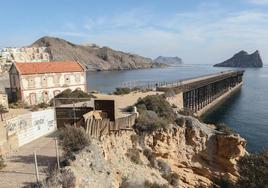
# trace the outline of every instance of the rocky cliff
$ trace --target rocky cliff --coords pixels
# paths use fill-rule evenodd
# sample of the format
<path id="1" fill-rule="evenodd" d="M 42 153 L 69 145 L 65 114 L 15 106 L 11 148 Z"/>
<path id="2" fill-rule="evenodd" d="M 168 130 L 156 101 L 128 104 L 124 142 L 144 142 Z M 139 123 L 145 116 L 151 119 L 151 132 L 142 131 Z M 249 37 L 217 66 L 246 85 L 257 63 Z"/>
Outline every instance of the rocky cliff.
<path id="1" fill-rule="evenodd" d="M 59 38 L 49 37 L 43 37 L 38 40 L 31 45 L 31 47 L 46 47 L 47 51 L 50 55 L 51 60 L 57 61 L 62 60 L 74 60 L 78 61 L 86 66 L 88 70 L 115 70 L 134 69 L 151 68 L 155 67 L 164 66 L 163 64 L 155 63 L 149 58 L 147 58 L 137 55 L 114 50 L 110 48 L 106 47 L 100 47 L 96 45 L 77 45 L 67 41 Z"/>
<path id="2" fill-rule="evenodd" d="M 251 67 L 263 67 L 263 63 L 260 55 L 258 51 L 258 50 L 251 54 L 249 54 L 245 51 L 241 51 L 233 56 L 233 57 L 221 63 L 214 65 L 216 67 L 240 67 L 244 68 Z"/>
<path id="3" fill-rule="evenodd" d="M 154 62 L 164 64 L 170 65 L 174 66 L 179 65 L 183 63 L 182 59 L 178 57 L 166 57 L 161 56 L 157 57 L 154 61 Z"/>
<path id="4" fill-rule="evenodd" d="M 109 187 L 113 188 L 124 187 L 152 187 L 152 185 L 166 187 L 183 187 L 187 188 L 202 187 L 211 187 L 216 186 L 214 182 L 219 178 L 227 177 L 235 181 L 238 176 L 236 164 L 237 160 L 246 153 L 245 147 L 246 141 L 238 135 L 231 135 L 216 131 L 214 126 L 205 124 L 192 117 L 179 115 L 182 121 L 181 126 L 174 126 L 167 130 L 158 131 L 151 134 L 138 135 L 133 132 L 124 132 L 118 135 L 104 137 L 100 140 L 92 140 L 91 145 L 75 155 L 75 159 L 66 167 L 62 171 L 64 177 L 68 177 L 68 182 L 72 182 L 73 187 L 91 187 L 98 188 Z"/>

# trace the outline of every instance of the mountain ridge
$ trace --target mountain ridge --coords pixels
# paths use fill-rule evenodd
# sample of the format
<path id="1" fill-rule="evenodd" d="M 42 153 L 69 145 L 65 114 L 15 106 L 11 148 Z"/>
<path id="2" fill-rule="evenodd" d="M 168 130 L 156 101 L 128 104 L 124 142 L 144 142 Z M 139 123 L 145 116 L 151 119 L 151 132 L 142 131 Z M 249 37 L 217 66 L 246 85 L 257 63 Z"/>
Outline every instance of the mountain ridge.
<path id="1" fill-rule="evenodd" d="M 93 71 L 114 70 L 124 70 L 139 69 L 159 67 L 165 66 L 165 65 L 153 62 L 153 60 L 149 58 L 144 57 L 134 54 L 114 50 L 108 47 L 100 47 L 96 45 L 81 45 L 75 44 L 63 39 L 54 37 L 45 36 L 39 39 L 28 47 L 46 47 L 52 61 L 56 61 L 73 60 L 77 61 L 81 63 L 89 70 Z"/>

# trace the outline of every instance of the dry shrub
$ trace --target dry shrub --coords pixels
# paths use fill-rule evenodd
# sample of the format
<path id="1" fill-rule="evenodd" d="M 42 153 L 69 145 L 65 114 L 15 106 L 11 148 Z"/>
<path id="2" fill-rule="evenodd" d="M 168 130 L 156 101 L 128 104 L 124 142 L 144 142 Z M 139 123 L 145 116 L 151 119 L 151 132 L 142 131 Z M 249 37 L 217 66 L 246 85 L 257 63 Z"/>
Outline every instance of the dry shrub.
<path id="1" fill-rule="evenodd" d="M 73 91 L 71 89 L 67 89 L 63 91 L 62 92 L 55 96 L 55 99 L 65 98 L 61 100 L 56 100 L 56 105 L 65 104 L 72 104 L 74 102 L 79 102 L 88 101 L 92 98 L 97 98 L 93 95 L 88 93 L 81 90 L 77 89 Z M 53 103 L 53 98 L 50 102 L 51 106 Z"/>
<path id="2" fill-rule="evenodd" d="M 121 95 L 128 94 L 132 91 L 131 90 L 130 88 L 116 88 L 116 91 L 113 93 L 116 95 Z"/>
<path id="3" fill-rule="evenodd" d="M 129 157 L 132 162 L 136 164 L 142 164 L 141 158 L 140 157 L 140 153 L 138 149 L 134 148 L 129 148 L 131 149 L 128 149 L 126 154 L 127 156 L 128 157 Z"/>
<path id="4" fill-rule="evenodd" d="M 147 188 L 168 188 L 168 185 L 164 184 L 159 184 L 155 182 L 153 183 L 147 180 L 144 182 L 144 187 Z"/>
<path id="5" fill-rule="evenodd" d="M 160 117 L 167 120 L 168 122 L 172 123 L 176 119 L 176 115 L 171 106 L 165 99 L 163 95 L 152 95 L 150 96 L 146 96 L 145 98 L 139 99 L 136 105 L 138 109 L 142 106 L 146 108 L 146 110 L 153 111 Z"/>
<path id="6" fill-rule="evenodd" d="M 151 166 L 154 167 L 156 166 L 156 156 L 155 155 L 150 149 L 146 148 L 143 152 L 144 156 L 146 156 L 149 161 Z"/>
<path id="7" fill-rule="evenodd" d="M 48 168 L 44 170 L 44 172 L 46 175 L 46 179 L 41 182 L 40 183 L 37 187 L 46 188 L 52 187 L 55 188 L 70 188 L 75 187 L 76 178 L 75 177 L 73 173 L 69 171 L 61 171 L 56 168 L 52 167 L 54 168 Z"/>
<path id="8" fill-rule="evenodd" d="M 127 177 L 123 177 L 122 180 L 121 184 L 120 184 L 119 188 L 126 188 L 130 187 L 130 185 L 129 181 Z"/>
<path id="9" fill-rule="evenodd" d="M 185 118 L 181 117 L 179 119 L 178 117 L 175 121 L 176 124 L 181 127 L 185 124 Z"/>
<path id="10" fill-rule="evenodd" d="M 268 150 L 264 150 L 264 151 L 254 154 L 247 155 L 241 158 L 238 162 L 240 177 L 236 185 L 236 187 L 240 187 L 261 188 L 268 188 Z"/>
<path id="11" fill-rule="evenodd" d="M 130 136 L 132 144 L 135 146 L 137 145 L 139 140 L 139 136 L 137 134 L 133 134 L 132 136 L 131 134 L 131 138 Z"/>
<path id="12" fill-rule="evenodd" d="M 160 159 L 158 159 L 157 162 L 158 167 L 161 173 L 163 174 L 170 173 L 171 172 L 171 168 L 170 167 L 164 160 Z"/>
<path id="13" fill-rule="evenodd" d="M 67 155 L 73 152 L 76 152 L 82 149 L 90 144 L 90 141 L 88 135 L 86 135 L 85 130 L 82 128 L 77 128 L 70 126 L 66 126 L 66 127 L 62 129 L 59 137 L 60 139 L 60 144 L 62 147 L 64 151 Z"/>
<path id="14" fill-rule="evenodd" d="M 137 119 L 135 124 L 134 127 L 135 130 L 140 133 L 143 132 L 147 133 L 151 133 L 160 129 L 167 129 L 169 125 L 169 122 L 165 119 L 161 118 L 153 111 L 146 111 L 141 114 L 140 115 Z"/>
<path id="15" fill-rule="evenodd" d="M 174 172 L 170 172 L 170 173 L 163 174 L 162 177 L 168 181 L 170 185 L 174 186 L 178 186 L 179 182 L 179 175 L 178 174 Z"/>
<path id="16" fill-rule="evenodd" d="M 172 171 L 170 167 L 164 160 L 160 159 L 158 161 L 157 159 L 157 164 L 159 168 L 163 178 L 167 180 L 168 181 L 170 185 L 174 186 L 178 186 L 179 182 L 179 175 L 177 173 L 173 172 Z"/>
<path id="17" fill-rule="evenodd" d="M 3 157 L 0 155 L 0 170 L 4 168 L 5 166 L 6 168 L 6 165 Z"/>
<path id="18" fill-rule="evenodd" d="M 216 126 L 216 130 L 225 133 L 223 134 L 231 135 L 235 133 L 234 130 L 231 129 L 227 124 L 223 123 L 220 123 L 215 125 Z"/>

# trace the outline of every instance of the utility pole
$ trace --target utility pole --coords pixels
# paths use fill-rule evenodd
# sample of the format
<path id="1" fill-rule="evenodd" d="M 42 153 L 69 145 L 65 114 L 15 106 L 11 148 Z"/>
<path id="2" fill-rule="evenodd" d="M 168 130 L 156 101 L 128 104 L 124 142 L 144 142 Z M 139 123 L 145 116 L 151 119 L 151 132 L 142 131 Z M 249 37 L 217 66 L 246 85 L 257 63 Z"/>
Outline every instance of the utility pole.
<path id="1" fill-rule="evenodd" d="M 74 100 L 73 102 L 73 113 L 74 119 L 73 117 L 74 121 L 74 125 L 76 129 L 77 127 L 76 122 L 76 118 L 75 105 Z"/>
<path id="2" fill-rule="evenodd" d="M 59 170 L 60 168 L 60 164 L 59 155 L 58 146 L 58 142 L 56 138 L 55 139 L 55 144 L 56 152 L 57 166 Z"/>
<path id="3" fill-rule="evenodd" d="M 35 163 L 35 167 L 36 181 L 38 185 L 39 183 L 39 177 L 38 166 L 37 161 L 36 152 L 34 152 L 34 159 Z"/>

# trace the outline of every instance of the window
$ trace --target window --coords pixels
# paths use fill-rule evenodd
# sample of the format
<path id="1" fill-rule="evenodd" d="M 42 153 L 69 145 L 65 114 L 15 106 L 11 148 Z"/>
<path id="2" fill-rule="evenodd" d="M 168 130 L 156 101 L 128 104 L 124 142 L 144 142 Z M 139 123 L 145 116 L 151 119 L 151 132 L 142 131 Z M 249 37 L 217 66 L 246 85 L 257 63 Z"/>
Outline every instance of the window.
<path id="1" fill-rule="evenodd" d="M 28 81 L 29 85 L 29 86 L 27 87 L 32 88 L 35 86 L 35 82 L 33 77 L 30 77 Z"/>
<path id="2" fill-rule="evenodd" d="M 49 98 L 48 92 L 46 91 L 44 91 L 43 94 L 43 102 L 46 102 L 44 103 L 48 102 Z"/>
<path id="3" fill-rule="evenodd" d="M 30 104 L 32 105 L 36 104 L 36 94 L 34 93 L 30 93 Z"/>
<path id="4" fill-rule="evenodd" d="M 65 84 L 70 84 L 70 75 L 66 75 L 64 76 L 65 80 Z"/>
<path id="5" fill-rule="evenodd" d="M 42 76 L 41 81 L 43 87 L 46 87 L 47 85 L 47 81 L 46 76 Z"/>

